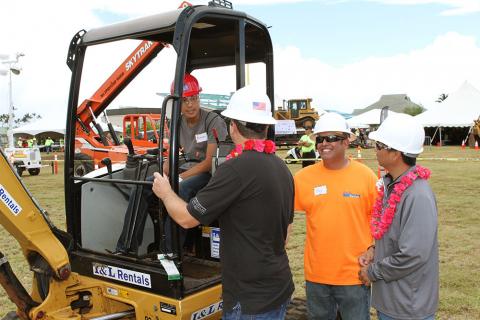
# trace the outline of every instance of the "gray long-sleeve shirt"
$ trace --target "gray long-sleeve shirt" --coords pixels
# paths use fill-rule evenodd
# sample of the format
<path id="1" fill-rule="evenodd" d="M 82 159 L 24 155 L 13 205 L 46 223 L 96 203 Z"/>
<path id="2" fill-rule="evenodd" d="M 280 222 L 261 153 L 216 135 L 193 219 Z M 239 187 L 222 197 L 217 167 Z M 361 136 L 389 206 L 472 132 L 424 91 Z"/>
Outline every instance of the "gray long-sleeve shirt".
<path id="1" fill-rule="evenodd" d="M 372 306 L 381 312 L 396 319 L 423 319 L 434 314 L 438 308 L 439 292 L 439 273 L 437 227 L 437 209 L 435 197 L 427 181 L 422 179 L 416 179 L 410 187 L 406 189 L 397 205 L 394 219 L 388 230 L 381 239 L 376 241 L 375 255 L 374 262 L 368 267 L 368 275 L 372 282 Z M 392 191 L 395 184 L 399 182 L 402 176 L 393 181 L 388 174 L 384 179 L 385 192 L 384 203 Z"/>

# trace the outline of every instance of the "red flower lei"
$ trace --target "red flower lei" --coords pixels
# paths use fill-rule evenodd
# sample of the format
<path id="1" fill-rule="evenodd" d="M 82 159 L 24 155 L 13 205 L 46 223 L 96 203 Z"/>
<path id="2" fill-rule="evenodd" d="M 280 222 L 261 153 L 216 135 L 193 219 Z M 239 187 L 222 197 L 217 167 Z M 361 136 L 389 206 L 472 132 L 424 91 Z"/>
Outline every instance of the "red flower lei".
<path id="1" fill-rule="evenodd" d="M 227 160 L 237 157 L 245 150 L 253 150 L 259 152 L 263 152 L 267 154 L 271 154 L 275 152 L 276 148 L 275 144 L 273 141 L 269 140 L 264 140 L 252 139 L 254 140 L 249 140 L 245 141 L 244 145 L 239 144 L 235 145 L 235 147 L 226 157 Z"/>
<path id="2" fill-rule="evenodd" d="M 398 183 L 394 186 L 393 191 L 388 198 L 385 209 L 383 206 L 384 190 L 383 183 L 377 187 L 378 197 L 373 208 L 371 223 L 370 222 L 372 236 L 377 240 L 382 238 L 390 226 L 394 218 L 397 204 L 398 204 L 404 191 L 414 183 L 412 182 L 418 178 L 427 180 L 430 176 L 431 172 L 430 170 L 421 166 L 417 165 L 414 170 L 411 171 L 402 177 Z"/>

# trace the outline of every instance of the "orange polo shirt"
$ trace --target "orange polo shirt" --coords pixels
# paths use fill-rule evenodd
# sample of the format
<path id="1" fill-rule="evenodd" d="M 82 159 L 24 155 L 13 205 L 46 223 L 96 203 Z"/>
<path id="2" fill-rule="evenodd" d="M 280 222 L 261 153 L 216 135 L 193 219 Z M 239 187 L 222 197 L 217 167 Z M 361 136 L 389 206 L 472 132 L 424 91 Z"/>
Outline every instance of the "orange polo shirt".
<path id="1" fill-rule="evenodd" d="M 359 266 L 357 258 L 374 242 L 370 232 L 370 222 L 371 212 L 377 192 L 375 186 L 377 179 L 372 170 L 357 161 L 350 160 L 349 164 L 345 168 L 338 170 L 330 170 L 324 167 L 322 162 L 307 167 L 299 171 L 294 177 L 295 185 L 295 211 L 305 211 L 307 219 L 307 230 L 304 257 L 305 279 L 311 282 L 335 285 L 353 285 L 362 283 L 358 279 Z"/>

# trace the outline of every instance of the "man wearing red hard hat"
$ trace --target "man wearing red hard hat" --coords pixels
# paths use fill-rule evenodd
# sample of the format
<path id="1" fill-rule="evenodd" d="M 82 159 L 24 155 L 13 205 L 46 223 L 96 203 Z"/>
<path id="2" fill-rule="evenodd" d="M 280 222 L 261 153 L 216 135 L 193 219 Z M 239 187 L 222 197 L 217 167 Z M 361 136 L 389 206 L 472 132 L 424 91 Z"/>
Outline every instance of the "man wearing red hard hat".
<path id="1" fill-rule="evenodd" d="M 201 189 L 207 184 L 211 177 L 212 159 L 217 147 L 216 139 L 213 133 L 216 129 L 219 141 L 224 141 L 227 135 L 227 130 L 225 122 L 217 113 L 206 111 L 200 108 L 200 103 L 199 94 L 202 90 L 196 78 L 192 75 L 188 73 L 184 75 L 183 90 L 181 101 L 180 140 L 180 145 L 183 150 L 186 161 L 181 167 L 179 190 L 179 197 L 188 202 Z M 163 171 L 168 175 L 168 160 L 164 164 Z M 171 87 L 171 92 L 173 95 L 173 81 Z M 182 231 L 182 237 L 185 237 L 186 233 Z M 168 225 L 166 230 L 169 230 Z"/>

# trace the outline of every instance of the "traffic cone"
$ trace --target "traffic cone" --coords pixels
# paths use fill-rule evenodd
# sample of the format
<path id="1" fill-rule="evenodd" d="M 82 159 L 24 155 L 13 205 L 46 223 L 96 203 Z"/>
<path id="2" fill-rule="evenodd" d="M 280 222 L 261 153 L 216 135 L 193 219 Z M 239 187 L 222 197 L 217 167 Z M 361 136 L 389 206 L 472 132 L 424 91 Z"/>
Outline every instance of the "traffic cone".
<path id="1" fill-rule="evenodd" d="M 378 166 L 378 168 L 377 175 L 379 179 L 383 177 L 385 174 L 386 173 L 385 170 L 382 166 Z"/>
<path id="2" fill-rule="evenodd" d="M 479 148 L 478 141 L 475 141 L 475 150 L 479 150 Z"/>
<path id="3" fill-rule="evenodd" d="M 462 140 L 461 149 L 465 149 L 465 140 Z"/>
<path id="4" fill-rule="evenodd" d="M 361 150 L 360 146 L 357 146 L 357 158 L 360 158 L 358 159 L 362 158 Z"/>
<path id="5" fill-rule="evenodd" d="M 58 174 L 58 159 L 57 155 L 54 155 L 54 174 Z"/>

